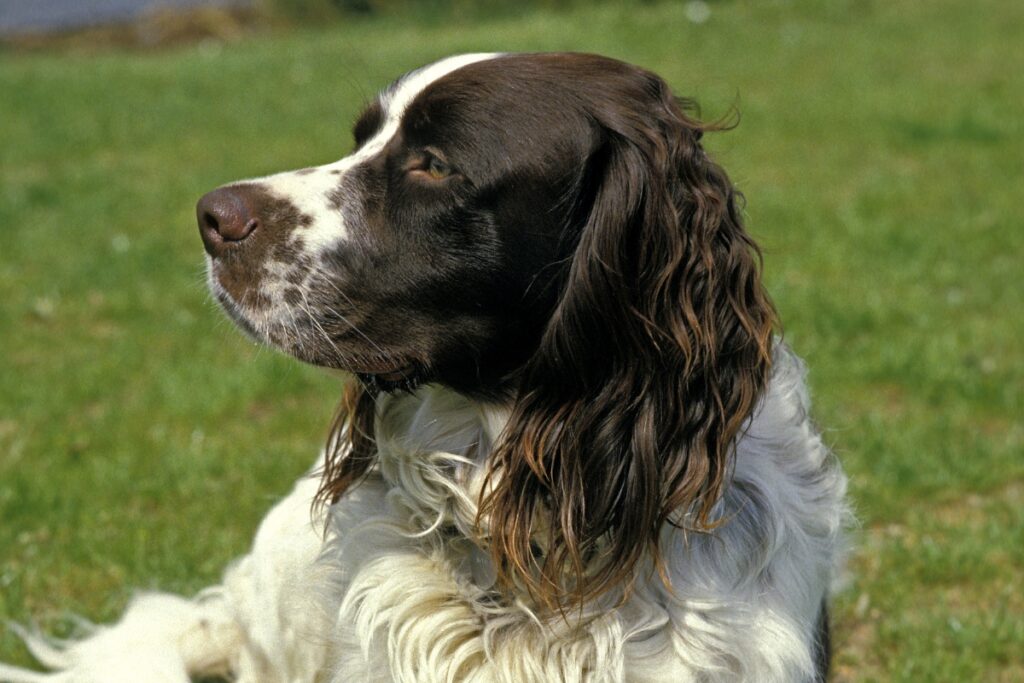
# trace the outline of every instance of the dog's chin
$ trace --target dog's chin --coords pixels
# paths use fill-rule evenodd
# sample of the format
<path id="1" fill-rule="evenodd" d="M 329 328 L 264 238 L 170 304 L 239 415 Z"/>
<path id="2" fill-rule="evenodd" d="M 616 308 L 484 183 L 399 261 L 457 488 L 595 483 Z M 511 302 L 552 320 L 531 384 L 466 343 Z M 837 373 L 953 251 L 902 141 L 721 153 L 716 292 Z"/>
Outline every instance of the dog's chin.
<path id="1" fill-rule="evenodd" d="M 253 322 L 244 314 L 239 306 L 224 289 L 211 280 L 210 290 L 221 309 L 230 320 L 251 340 L 257 343 L 267 344 L 268 340 L 260 333 Z"/>
<path id="2" fill-rule="evenodd" d="M 380 392 L 411 391 L 427 380 L 426 364 L 419 360 L 378 347 L 369 352 L 346 349 L 333 340 L 325 340 L 319 337 L 306 338 L 296 333 L 294 325 L 260 325 L 255 323 L 210 272 L 209 283 L 211 292 L 228 318 L 252 341 L 267 346 L 305 363 L 343 377 L 355 376 L 367 387 Z"/>
<path id="3" fill-rule="evenodd" d="M 367 387 L 377 392 L 412 391 L 428 380 L 428 375 L 425 365 L 419 361 L 400 355 L 378 351 L 367 355 L 357 351 L 349 352 L 334 345 L 320 344 L 319 340 L 297 339 L 285 334 L 272 334 L 273 340 L 260 340 L 265 344 L 299 361 L 344 378 L 356 377 Z"/>
<path id="4" fill-rule="evenodd" d="M 427 373 L 424 363 L 397 353 L 389 353 L 385 350 L 378 350 L 368 354 L 352 351 L 333 345 L 316 344 L 318 340 L 304 340 L 274 335 L 274 340 L 266 343 L 273 348 L 309 365 L 314 366 L 331 374 L 346 378 L 354 376 L 369 388 L 382 392 L 411 391 L 427 380 Z"/>

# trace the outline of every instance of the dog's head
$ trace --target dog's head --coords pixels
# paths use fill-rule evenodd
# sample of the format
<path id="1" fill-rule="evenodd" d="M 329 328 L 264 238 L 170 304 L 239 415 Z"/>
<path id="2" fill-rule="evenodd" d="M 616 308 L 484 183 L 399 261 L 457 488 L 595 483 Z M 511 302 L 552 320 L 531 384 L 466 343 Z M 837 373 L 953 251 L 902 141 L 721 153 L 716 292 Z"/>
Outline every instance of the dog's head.
<path id="1" fill-rule="evenodd" d="M 524 89 L 539 98 L 549 86 L 509 71 L 509 57 L 470 55 L 442 61 L 402 77 L 368 106 L 354 127 L 355 152 L 334 163 L 229 185 L 204 196 L 197 211 L 207 253 L 212 290 L 238 324 L 256 337 L 313 364 L 350 370 L 383 390 L 437 380 L 469 393 L 499 392 L 531 353 L 555 301 L 554 265 L 570 255 L 572 238 L 567 234 L 578 168 L 559 162 L 562 155 L 587 153 L 571 149 L 572 122 L 562 117 L 555 102 L 544 103 L 545 113 L 520 103 Z"/>
<path id="2" fill-rule="evenodd" d="M 335 498 L 372 464 L 373 395 L 432 381 L 479 398 L 509 402 L 512 416 L 491 458 L 491 485 L 481 507 L 486 539 L 505 578 L 517 580 L 550 605 L 580 602 L 627 579 L 646 552 L 658 560 L 659 531 L 666 522 L 706 529 L 728 471 L 729 449 L 767 384 L 774 313 L 759 279 L 757 250 L 742 227 L 737 192 L 699 143 L 704 130 L 659 77 L 635 67 L 589 54 L 471 55 L 446 59 L 402 77 L 370 104 L 355 125 L 355 152 L 335 163 L 228 185 L 205 196 L 197 206 L 212 290 L 233 319 L 250 334 L 309 363 L 352 371 L 364 380 L 348 391 L 341 421 L 348 426 L 329 452 L 324 492 Z"/>

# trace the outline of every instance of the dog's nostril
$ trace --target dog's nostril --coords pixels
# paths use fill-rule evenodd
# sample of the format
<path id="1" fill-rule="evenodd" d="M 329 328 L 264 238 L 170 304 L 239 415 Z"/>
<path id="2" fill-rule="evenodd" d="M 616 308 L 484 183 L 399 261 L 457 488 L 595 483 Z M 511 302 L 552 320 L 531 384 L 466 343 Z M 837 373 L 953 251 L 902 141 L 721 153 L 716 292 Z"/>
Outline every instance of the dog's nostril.
<path id="1" fill-rule="evenodd" d="M 242 239 L 249 236 L 259 225 L 258 219 L 252 218 L 246 224 L 243 231 L 244 233 Z"/>
<path id="2" fill-rule="evenodd" d="M 244 187 L 228 187 L 215 190 L 202 197 L 197 204 L 197 221 L 206 252 L 215 257 L 220 256 L 235 243 L 243 241 L 258 227 L 259 223 L 250 205 L 250 193 L 246 192 Z"/>
<path id="3" fill-rule="evenodd" d="M 212 213 L 208 212 L 203 212 L 203 221 L 206 227 L 210 228 L 214 230 L 218 230 L 219 224 L 216 218 Z"/>

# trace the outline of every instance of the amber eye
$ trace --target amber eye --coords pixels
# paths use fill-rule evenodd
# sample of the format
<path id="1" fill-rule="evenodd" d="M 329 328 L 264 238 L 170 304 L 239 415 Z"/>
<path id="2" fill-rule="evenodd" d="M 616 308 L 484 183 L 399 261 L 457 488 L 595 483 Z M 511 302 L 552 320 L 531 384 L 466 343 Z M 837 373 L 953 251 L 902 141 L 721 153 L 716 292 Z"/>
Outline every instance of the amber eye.
<path id="1" fill-rule="evenodd" d="M 435 156 L 431 156 L 427 162 L 425 170 L 430 177 L 436 180 L 444 179 L 452 174 L 452 168 L 451 166 Z"/>

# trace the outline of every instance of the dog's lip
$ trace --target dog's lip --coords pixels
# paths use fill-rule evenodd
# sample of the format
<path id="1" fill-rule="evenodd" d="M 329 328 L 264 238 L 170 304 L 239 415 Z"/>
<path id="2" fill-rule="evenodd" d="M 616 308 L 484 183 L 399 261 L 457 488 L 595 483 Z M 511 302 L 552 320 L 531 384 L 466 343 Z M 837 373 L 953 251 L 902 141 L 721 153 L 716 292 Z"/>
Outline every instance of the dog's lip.
<path id="1" fill-rule="evenodd" d="M 413 361 L 407 362 L 403 365 L 375 366 L 353 371 L 361 381 L 382 391 L 387 392 L 402 389 L 409 391 L 422 382 L 424 378 L 422 366 Z"/>
<path id="2" fill-rule="evenodd" d="M 379 379 L 389 382 L 398 382 L 411 376 L 414 372 L 414 367 L 411 365 L 407 365 L 393 371 L 381 373 L 372 373 Z"/>
<path id="3" fill-rule="evenodd" d="M 303 354 L 301 345 L 293 347 L 281 340 L 273 338 L 265 339 L 258 332 L 241 307 L 220 280 L 220 276 L 217 270 L 221 264 L 210 258 L 210 284 L 211 290 L 231 320 L 244 332 L 255 340 L 267 343 L 308 363 L 368 377 L 373 377 L 385 383 L 400 383 L 416 377 L 422 366 L 415 358 L 396 354 L 392 357 L 362 358 L 355 360 L 315 358 Z M 354 330 L 348 335 L 341 335 L 333 338 L 335 343 L 341 342 L 341 337 L 363 335 Z"/>
<path id="4" fill-rule="evenodd" d="M 387 382 L 398 382 L 408 378 L 415 374 L 416 367 L 415 363 L 404 359 L 397 362 L 380 359 L 382 360 L 354 364 L 347 368 L 351 372 L 362 375 L 370 375 Z"/>

